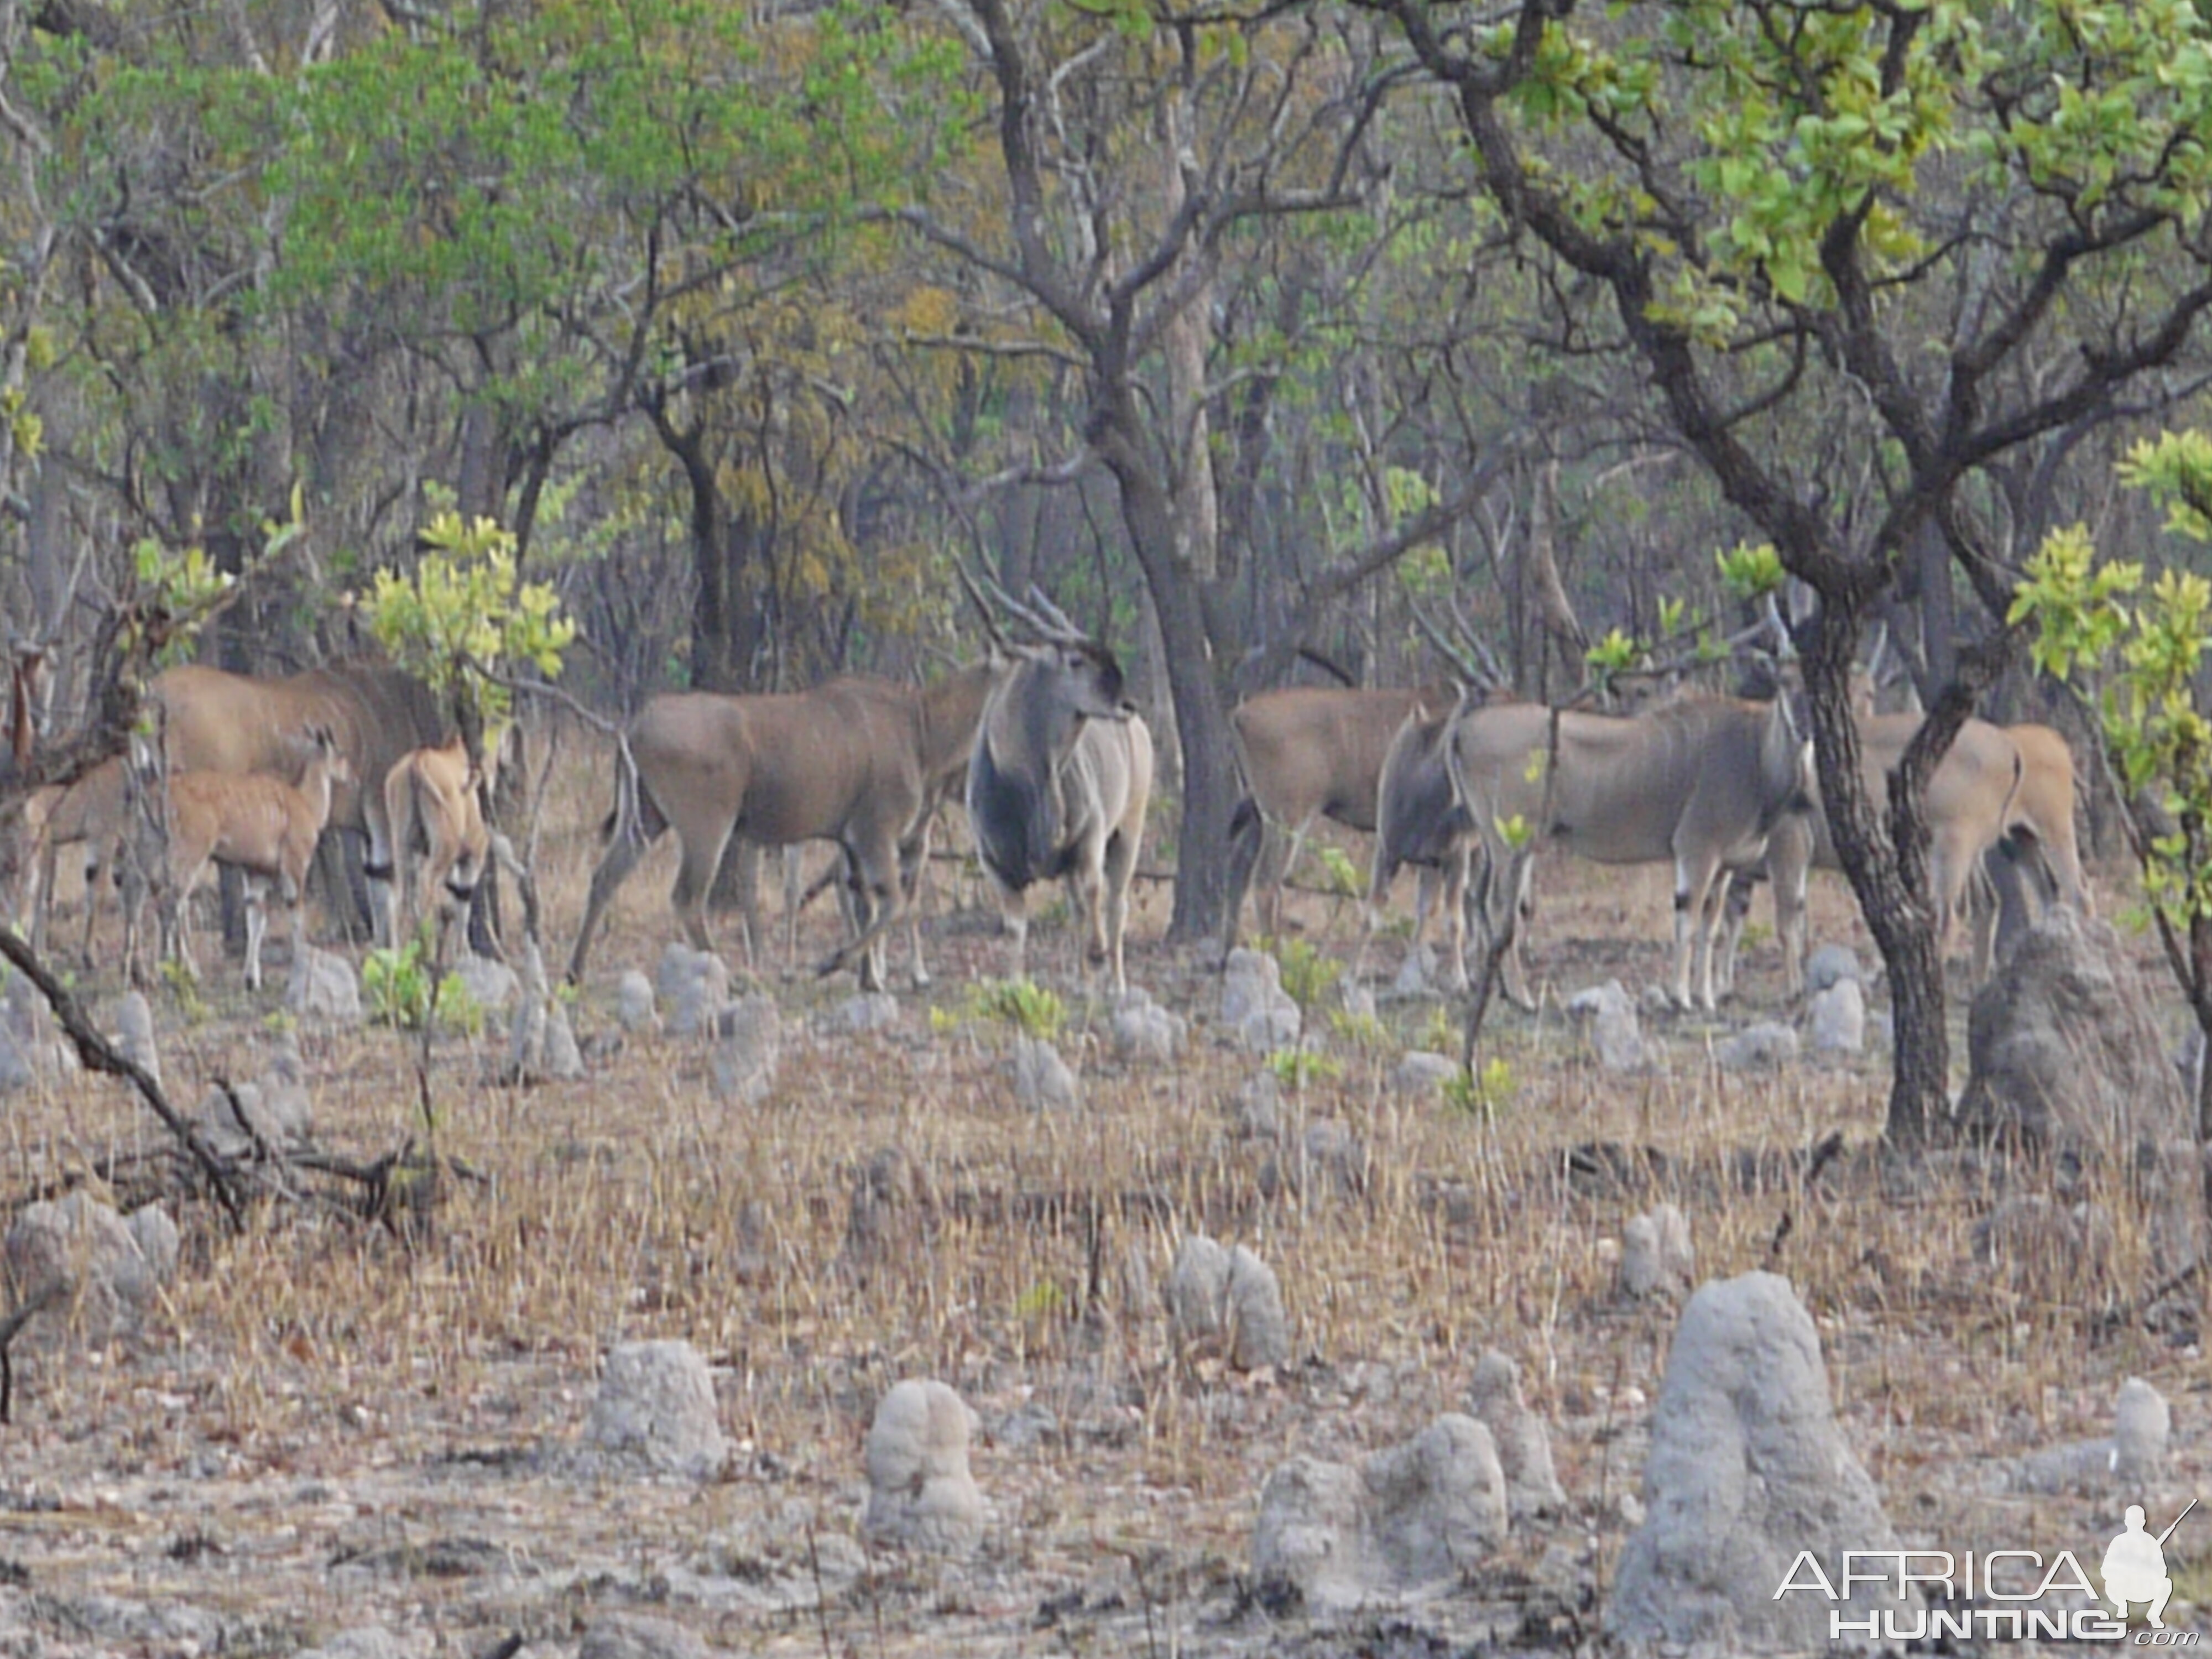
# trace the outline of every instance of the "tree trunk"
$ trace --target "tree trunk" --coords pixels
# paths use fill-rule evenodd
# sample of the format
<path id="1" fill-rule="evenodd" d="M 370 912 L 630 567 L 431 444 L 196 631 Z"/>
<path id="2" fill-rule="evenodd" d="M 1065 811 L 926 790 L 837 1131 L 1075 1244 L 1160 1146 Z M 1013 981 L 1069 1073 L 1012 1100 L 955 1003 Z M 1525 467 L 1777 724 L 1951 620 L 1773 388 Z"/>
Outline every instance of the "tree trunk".
<path id="1" fill-rule="evenodd" d="M 1228 895 L 1228 832 L 1237 795 L 1232 743 L 1222 690 L 1215 675 L 1200 583 L 1177 556 L 1173 514 L 1167 491 L 1143 457 L 1133 406 L 1122 410 L 1125 423 L 1098 433 L 1099 447 L 1120 488 L 1122 513 L 1157 609 L 1182 763 L 1183 798 L 1170 942 L 1188 942 L 1218 937 Z"/>
<path id="2" fill-rule="evenodd" d="M 1802 663 L 1820 787 L 1837 852 L 1889 971 L 1896 1057 L 1885 1134 L 1894 1143 L 1918 1146 L 1948 1116 L 1949 1060 L 1940 944 L 1935 935 L 1926 864 L 1926 833 L 1916 800 L 1891 803 L 1892 841 L 1884 845 L 1863 782 L 1857 730 L 1850 713 L 1850 675 L 1856 644 L 1857 617 L 1844 598 L 1825 592 Z M 1897 836 L 1900 821 L 1908 821 L 1909 834 Z"/>

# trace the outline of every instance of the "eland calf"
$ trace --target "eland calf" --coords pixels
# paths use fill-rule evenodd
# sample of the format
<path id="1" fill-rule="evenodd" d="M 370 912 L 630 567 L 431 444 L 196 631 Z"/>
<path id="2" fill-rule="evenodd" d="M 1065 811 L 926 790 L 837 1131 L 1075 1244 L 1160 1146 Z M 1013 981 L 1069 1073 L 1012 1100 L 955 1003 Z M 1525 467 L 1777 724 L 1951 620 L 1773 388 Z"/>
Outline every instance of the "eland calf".
<path id="1" fill-rule="evenodd" d="M 319 837 L 331 816 L 334 791 L 356 782 L 351 765 L 328 728 L 317 726 L 307 734 L 311 755 L 295 785 L 266 774 L 179 773 L 167 779 L 169 891 L 162 906 L 162 925 L 167 945 L 189 973 L 197 974 L 189 945 L 188 899 L 210 863 L 235 867 L 245 877 L 247 893 L 246 987 L 258 991 L 262 984 L 261 948 L 266 928 L 265 895 L 273 885 L 289 911 L 289 938 L 295 962 L 304 945 L 303 914 L 306 878 Z"/>
<path id="2" fill-rule="evenodd" d="M 80 845 L 83 850 L 85 925 L 83 951 L 88 961 L 99 907 L 101 872 L 110 867 L 125 823 L 125 765 L 123 757 L 113 755 L 68 784 L 47 785 L 36 791 L 23 803 L 19 820 L 21 862 L 16 911 L 34 949 L 44 950 L 60 848 Z"/>
<path id="3" fill-rule="evenodd" d="M 445 927 L 457 910 L 465 916 L 488 864 L 490 839 L 478 792 L 483 775 L 470 761 L 465 740 L 458 732 L 441 746 L 416 748 L 401 757 L 387 772 L 381 787 L 387 848 L 372 847 L 366 867 L 372 878 L 382 883 L 388 900 L 379 920 L 386 944 L 396 947 L 410 937 L 417 923 L 418 900 L 428 894 L 438 915 L 441 955 Z"/>

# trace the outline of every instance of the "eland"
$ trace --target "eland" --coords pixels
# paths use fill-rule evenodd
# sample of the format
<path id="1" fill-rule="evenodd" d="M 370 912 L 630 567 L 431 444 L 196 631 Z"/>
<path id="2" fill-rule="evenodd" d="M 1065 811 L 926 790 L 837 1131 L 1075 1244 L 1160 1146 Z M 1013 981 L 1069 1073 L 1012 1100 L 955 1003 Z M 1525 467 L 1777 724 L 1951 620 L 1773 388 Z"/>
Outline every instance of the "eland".
<path id="1" fill-rule="evenodd" d="M 1295 687 L 1259 694 L 1241 703 L 1230 716 L 1243 795 L 1232 815 L 1228 886 L 1222 944 L 1224 955 L 1237 945 L 1244 898 L 1259 872 L 1255 910 L 1262 932 L 1279 934 L 1283 888 L 1316 821 L 1323 817 L 1363 833 L 1375 832 L 1383 769 L 1401 727 L 1416 705 L 1432 710 L 1451 707 L 1455 689 L 1443 687 L 1374 690 Z M 1279 851 L 1280 830 L 1289 830 L 1287 852 Z"/>
<path id="2" fill-rule="evenodd" d="M 1553 710 L 1537 704 L 1496 704 L 1464 708 L 1453 720 L 1446 752 L 1455 800 L 1481 842 L 1492 889 L 1481 907 L 1487 927 L 1497 928 L 1499 902 L 1525 909 L 1531 865 L 1522 860 L 1518 891 L 1499 893 L 1503 872 L 1515 867 L 1507 829 L 1519 819 L 1540 847 L 1554 846 L 1606 865 L 1671 861 L 1674 871 L 1674 946 L 1671 989 L 1677 1006 L 1691 1007 L 1693 969 L 1698 1006 L 1715 1007 L 1712 939 L 1717 909 L 1708 902 L 1724 870 L 1759 860 L 1778 826 L 1811 810 L 1811 749 L 1786 702 L 1688 696 L 1632 718 Z M 1531 1007 L 1517 929 L 1504 964 L 1507 994 L 1520 1006 Z"/>
<path id="3" fill-rule="evenodd" d="M 1128 897 L 1152 782 L 1154 752 L 1149 728 L 1124 696 L 1122 671 L 1112 653 L 1082 633 L 1038 589 L 1030 589 L 1031 605 L 1020 606 L 1000 591 L 998 600 L 1037 636 L 1037 642 L 1018 646 L 985 705 L 968 774 L 966 805 L 981 859 L 1000 896 L 1002 915 L 1013 940 L 1012 972 L 1018 979 L 1024 972 L 1027 888 L 1041 881 L 1066 878 L 1086 919 L 1091 963 L 1109 966 L 1115 994 L 1125 994 L 1124 945 Z"/>
<path id="4" fill-rule="evenodd" d="M 273 886 L 288 908 L 293 961 L 299 961 L 305 941 L 303 914 L 307 874 L 321 833 L 330 819 L 335 790 L 356 782 L 349 761 L 328 728 L 316 726 L 305 733 L 310 756 L 295 784 L 266 774 L 178 773 L 167 778 L 167 890 L 159 903 L 165 949 L 197 978 L 189 942 L 188 899 L 210 863 L 234 867 L 244 876 L 247 896 L 246 987 L 258 991 L 262 984 L 261 948 L 266 928 L 265 895 Z"/>
<path id="5" fill-rule="evenodd" d="M 671 902 L 694 948 L 712 949 L 703 910 L 713 878 L 732 839 L 778 847 L 822 838 L 838 843 L 851 867 L 860 933 L 825 965 L 825 972 L 859 960 L 864 986 L 880 989 L 884 968 L 876 942 L 910 902 L 909 869 L 918 868 L 937 781 L 963 766 L 999 664 L 969 666 L 918 692 L 882 682 L 845 678 L 798 694 L 672 693 L 653 698 L 628 734 L 636 769 L 635 803 L 624 788 L 607 826 L 612 837 L 594 873 L 567 975 L 577 981 L 606 906 L 649 844 L 672 826 L 681 842 L 681 860 Z"/>
<path id="6" fill-rule="evenodd" d="M 441 961 L 445 930 L 457 909 L 465 917 L 489 860 L 490 833 L 482 811 L 479 787 L 484 775 L 471 762 L 464 738 L 457 733 L 441 746 L 413 749 L 392 764 L 381 786 L 387 847 L 371 847 L 370 867 L 382 869 L 387 903 L 379 921 L 386 945 L 398 948 L 414 933 L 418 896 L 428 896 L 438 918 L 438 957 Z"/>

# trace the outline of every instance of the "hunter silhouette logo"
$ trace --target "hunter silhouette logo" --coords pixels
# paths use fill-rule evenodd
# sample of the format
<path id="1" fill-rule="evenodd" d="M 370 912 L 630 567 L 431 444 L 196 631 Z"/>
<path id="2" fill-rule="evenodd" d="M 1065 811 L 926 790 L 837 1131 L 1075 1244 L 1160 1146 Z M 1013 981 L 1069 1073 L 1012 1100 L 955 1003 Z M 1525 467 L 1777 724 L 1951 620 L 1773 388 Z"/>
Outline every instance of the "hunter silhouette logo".
<path id="1" fill-rule="evenodd" d="M 2100 1571 L 2106 1596 L 2122 1621 L 2128 1617 L 2130 1604 L 2147 1604 L 2149 1626 L 2155 1630 L 2166 1629 L 2162 1615 L 2174 1588 L 2164 1565 L 2163 1546 L 2197 1501 L 2192 1498 L 2180 1514 L 2154 1539 L 2145 1531 L 2145 1510 L 2139 1505 L 2130 1505 L 2124 1513 L 2124 1530 L 2112 1540 L 2104 1557 Z"/>

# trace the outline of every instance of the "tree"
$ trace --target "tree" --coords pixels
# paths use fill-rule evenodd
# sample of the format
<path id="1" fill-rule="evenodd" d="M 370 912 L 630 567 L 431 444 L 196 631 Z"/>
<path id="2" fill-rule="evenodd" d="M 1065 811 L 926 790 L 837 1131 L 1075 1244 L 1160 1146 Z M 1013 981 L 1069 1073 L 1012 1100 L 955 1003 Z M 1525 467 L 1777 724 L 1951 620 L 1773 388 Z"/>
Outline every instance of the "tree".
<path id="1" fill-rule="evenodd" d="M 2212 720 L 2203 711 L 2200 673 L 2212 638 L 2212 583 L 2196 573 L 2170 567 L 2144 592 L 2144 566 L 2130 560 L 2099 563 L 2087 532 L 2077 526 L 2052 532 L 2030 561 L 2011 611 L 2012 620 L 2033 625 L 2032 652 L 2037 666 L 2086 694 L 2097 715 L 2098 732 L 2129 817 L 2130 840 L 2142 875 L 2145 904 L 2175 978 L 2208 1043 L 2212 1043 Z M 2199 543 L 2212 541 L 2212 437 L 2190 431 L 2136 446 L 2121 475 L 2168 506 L 2167 528 Z M 2212 1140 L 2212 1063 L 2198 1074 L 2198 1136 Z"/>
<path id="2" fill-rule="evenodd" d="M 1366 79 L 1364 35 L 1322 17 L 1240 27 L 1200 21 L 1139 0 L 1095 9 L 1012 8 L 997 0 L 946 6 L 986 82 L 998 147 L 988 201 L 920 179 L 896 216 L 977 281 L 1022 297 L 1035 316 L 1025 343 L 977 338 L 975 350 L 1023 351 L 1063 367 L 1079 384 L 1079 435 L 1064 456 L 1015 470 L 1017 477 L 1069 482 L 1095 465 L 1114 479 L 1122 527 L 1156 614 L 1183 771 L 1180 848 L 1170 937 L 1190 940 L 1216 936 L 1226 894 L 1226 832 L 1237 797 L 1228 697 L 1247 656 L 1233 580 L 1236 543 L 1223 533 L 1221 439 L 1229 437 L 1235 501 L 1248 501 L 1267 425 L 1269 373 L 1304 325 L 1310 290 L 1285 295 L 1291 325 L 1239 362 L 1224 362 L 1213 303 L 1238 240 L 1334 231 L 1382 242 L 1364 200 L 1380 168 L 1364 149 L 1381 90 Z M 1266 643 L 1264 666 L 1287 666 L 1324 609 L 1450 524 L 1498 475 L 1496 458 L 1310 575 L 1283 632 Z"/>
<path id="3" fill-rule="evenodd" d="M 1846 682 L 1861 625 L 1923 531 L 1938 536 L 1985 605 L 2002 616 L 2014 586 L 1989 537 L 1990 470 L 2017 448 L 2100 409 L 2180 359 L 2212 295 L 2212 243 L 2203 212 L 2212 168 L 2212 25 L 2186 0 L 2109 9 L 2041 0 L 2001 4 L 1839 5 L 1830 0 L 1671 0 L 1579 14 L 1571 0 L 1523 0 L 1504 15 L 1414 0 L 1358 0 L 1392 20 L 1414 60 L 1453 102 L 1487 198 L 1562 276 L 1549 289 L 1558 343 L 1605 346 L 1640 363 L 1677 438 L 1820 602 L 1800 637 L 1820 773 L 1839 855 L 1890 970 L 1898 1039 L 1887 1130 L 1898 1141 L 1918 1140 L 1947 1109 L 1948 1056 L 1919 802 L 1932 768 L 2014 645 L 2009 629 L 1965 655 L 1893 781 L 1884 840 L 1861 781 Z M 2055 376 L 2021 372 L 2031 356 L 2066 364 Z"/>

